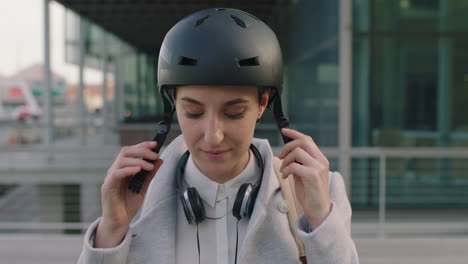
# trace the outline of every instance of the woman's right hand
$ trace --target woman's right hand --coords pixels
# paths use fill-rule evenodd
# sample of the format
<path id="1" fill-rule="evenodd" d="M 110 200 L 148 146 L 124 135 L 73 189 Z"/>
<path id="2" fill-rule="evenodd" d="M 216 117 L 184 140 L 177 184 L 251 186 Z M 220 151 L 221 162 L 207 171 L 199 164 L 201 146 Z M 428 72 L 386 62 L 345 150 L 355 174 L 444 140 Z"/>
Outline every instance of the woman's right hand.
<path id="1" fill-rule="evenodd" d="M 136 215 L 142 204 L 149 185 L 157 171 L 162 164 L 162 161 L 157 154 L 151 150 L 156 147 L 157 143 L 153 141 L 148 141 L 133 146 L 123 147 L 108 171 L 107 175 L 101 188 L 102 210 L 102 217 L 100 222 L 96 231 L 94 248 L 109 248 L 119 245 L 127 232 L 131 221 Z M 131 178 L 142 169 L 149 172 L 139 193 L 135 193 L 128 188 Z M 146 162 L 143 158 L 154 161 L 154 163 Z"/>

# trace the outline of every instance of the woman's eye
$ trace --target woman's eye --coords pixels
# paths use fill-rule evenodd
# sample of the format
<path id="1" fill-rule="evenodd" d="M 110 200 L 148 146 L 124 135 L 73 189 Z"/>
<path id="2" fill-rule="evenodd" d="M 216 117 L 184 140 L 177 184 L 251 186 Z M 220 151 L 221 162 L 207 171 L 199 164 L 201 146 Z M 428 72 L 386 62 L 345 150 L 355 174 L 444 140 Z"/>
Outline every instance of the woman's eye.
<path id="1" fill-rule="evenodd" d="M 231 114 L 225 113 L 226 116 L 231 119 L 240 119 L 244 117 L 244 112 L 240 112 L 242 113 L 235 114 Z"/>
<path id="2" fill-rule="evenodd" d="M 199 113 L 192 113 L 186 112 L 185 114 L 187 118 L 197 118 L 201 116 L 203 114 Z"/>

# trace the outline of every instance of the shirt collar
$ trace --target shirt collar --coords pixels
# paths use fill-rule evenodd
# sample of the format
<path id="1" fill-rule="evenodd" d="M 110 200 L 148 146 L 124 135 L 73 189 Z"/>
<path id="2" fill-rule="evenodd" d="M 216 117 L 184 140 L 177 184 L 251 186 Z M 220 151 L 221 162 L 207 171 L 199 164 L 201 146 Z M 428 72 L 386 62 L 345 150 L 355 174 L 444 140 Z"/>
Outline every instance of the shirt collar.
<path id="1" fill-rule="evenodd" d="M 220 184 L 212 180 L 202 173 L 195 164 L 191 156 L 189 156 L 185 170 L 185 180 L 188 186 L 196 188 L 202 200 L 212 207 L 215 207 L 216 202 L 228 197 L 230 206 L 233 205 L 238 191 L 241 185 L 245 183 L 249 183 L 254 184 L 259 178 L 260 170 L 254 157 L 252 152 L 249 150 L 250 152 L 248 164 L 240 174 L 223 184 Z"/>

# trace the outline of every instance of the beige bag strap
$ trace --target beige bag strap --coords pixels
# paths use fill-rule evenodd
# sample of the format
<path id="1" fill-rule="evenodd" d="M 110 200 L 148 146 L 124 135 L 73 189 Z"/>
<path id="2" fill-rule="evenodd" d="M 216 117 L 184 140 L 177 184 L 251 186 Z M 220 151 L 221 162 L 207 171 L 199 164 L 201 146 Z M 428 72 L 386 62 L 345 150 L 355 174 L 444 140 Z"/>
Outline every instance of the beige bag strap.
<path id="1" fill-rule="evenodd" d="M 289 177 L 285 180 L 281 178 L 282 173 L 279 170 L 281 166 L 282 162 L 278 157 L 273 157 L 273 166 L 281 188 L 284 199 L 288 201 L 289 205 L 288 218 L 291 232 L 294 237 L 299 251 L 299 255 L 301 259 L 306 257 L 304 246 L 302 242 L 297 235 L 295 231 L 295 223 L 297 218 L 303 213 L 303 209 L 299 202 L 296 198 L 294 183 L 294 177 Z"/>

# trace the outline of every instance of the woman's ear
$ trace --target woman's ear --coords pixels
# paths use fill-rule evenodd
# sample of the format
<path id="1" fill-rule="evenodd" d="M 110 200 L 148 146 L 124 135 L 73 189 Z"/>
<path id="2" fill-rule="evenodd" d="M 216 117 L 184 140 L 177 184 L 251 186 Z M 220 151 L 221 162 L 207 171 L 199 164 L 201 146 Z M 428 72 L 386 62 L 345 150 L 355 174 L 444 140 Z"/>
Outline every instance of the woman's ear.
<path id="1" fill-rule="evenodd" d="M 259 111 L 258 119 L 260 119 L 263 114 L 265 110 L 268 105 L 270 92 L 270 90 L 269 88 L 265 90 L 265 91 L 261 96 L 260 100 Z"/>

